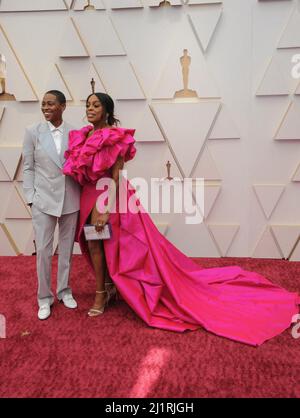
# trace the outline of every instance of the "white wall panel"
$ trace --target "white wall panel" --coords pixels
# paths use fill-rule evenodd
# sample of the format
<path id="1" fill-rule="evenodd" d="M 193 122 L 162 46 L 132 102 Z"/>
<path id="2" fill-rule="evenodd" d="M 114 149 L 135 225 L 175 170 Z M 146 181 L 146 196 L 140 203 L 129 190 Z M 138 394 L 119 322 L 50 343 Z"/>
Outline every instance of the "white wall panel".
<path id="1" fill-rule="evenodd" d="M 202 47 L 203 51 L 206 51 L 217 27 L 222 14 L 222 8 L 218 5 L 212 6 L 205 5 L 197 9 L 189 9 L 189 18 L 193 29 Z"/>
<path id="2" fill-rule="evenodd" d="M 84 41 L 87 46 L 90 53 L 96 56 L 127 55 L 122 45 L 120 38 L 115 30 L 109 17 L 104 11 L 94 12 L 86 12 L 76 15 L 74 19 L 76 25 L 79 29 Z"/>
<path id="3" fill-rule="evenodd" d="M 94 77 L 97 91 L 106 91 L 115 99 L 117 116 L 125 127 L 136 129 L 137 155 L 127 166 L 129 178 L 142 176 L 150 182 L 151 177 L 166 178 L 167 162 L 171 162 L 171 176 L 180 178 L 184 175 L 205 178 L 205 204 L 204 223 L 195 226 L 186 225 L 184 214 L 150 214 L 171 241 L 190 256 L 249 256 L 279 258 L 291 255 L 292 260 L 300 260 L 300 245 L 296 243 L 300 219 L 300 168 L 300 135 L 299 116 L 300 79 L 292 77 L 293 56 L 300 53 L 300 12 L 298 0 L 259 1 L 255 0 L 170 0 L 171 7 L 165 7 L 155 0 L 91 0 L 95 10 L 86 10 L 87 0 L 1 0 L 0 5 L 0 51 L 7 59 L 7 91 L 17 99 L 11 102 L 0 97 L 0 202 L 0 254 L 33 253 L 33 238 L 29 211 L 23 202 L 21 190 L 22 172 L 19 162 L 25 127 L 42 119 L 39 101 L 47 88 L 63 89 L 69 101 L 65 117 L 76 129 L 86 125 L 84 100 L 91 92 L 90 80 Z M 191 59 L 188 69 L 188 89 L 196 93 L 195 97 L 175 98 L 175 93 L 183 89 L 183 70 L 180 60 L 186 48 Z"/>
<path id="4" fill-rule="evenodd" d="M 0 11 L 7 12 L 26 11 L 30 12 L 34 11 L 59 10 L 65 10 L 67 9 L 66 5 L 63 0 L 25 0 L 27 1 L 21 0 L 1 0 Z"/>
<path id="5" fill-rule="evenodd" d="M 137 77 L 127 57 L 113 56 L 115 57 L 102 57 L 96 59 L 96 67 L 105 86 L 107 91 L 116 99 L 123 100 L 134 99 L 145 99 L 145 95 Z M 123 77 L 119 77 L 121 73 Z"/>
<path id="6" fill-rule="evenodd" d="M 295 7 L 288 22 L 283 34 L 280 40 L 278 47 L 281 48 L 289 48 L 300 47 L 300 33 L 299 29 L 300 25 L 300 11 L 299 7 Z"/>
<path id="7" fill-rule="evenodd" d="M 138 8 L 143 7 L 141 0 L 110 0 L 109 4 L 112 9 L 119 9 L 134 8 Z"/>
<path id="8" fill-rule="evenodd" d="M 161 126 L 164 131 L 166 136 L 169 140 L 170 145 L 176 156 L 183 173 L 187 178 L 191 175 L 193 168 L 207 138 L 210 130 L 216 117 L 220 107 L 220 103 L 212 101 L 210 102 L 188 103 L 156 103 L 152 105 Z M 185 111 L 194 123 L 189 123 L 175 124 L 174 120 L 180 120 Z"/>

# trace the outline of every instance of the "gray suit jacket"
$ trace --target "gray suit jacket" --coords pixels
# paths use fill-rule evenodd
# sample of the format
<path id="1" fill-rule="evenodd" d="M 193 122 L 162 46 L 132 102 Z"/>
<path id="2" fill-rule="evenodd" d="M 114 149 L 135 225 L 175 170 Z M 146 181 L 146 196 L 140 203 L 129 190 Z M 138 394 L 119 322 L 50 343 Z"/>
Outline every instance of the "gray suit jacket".
<path id="1" fill-rule="evenodd" d="M 59 217 L 64 214 L 68 214 L 78 211 L 80 207 L 80 187 L 71 177 L 65 176 L 62 172 L 64 161 L 64 154 L 68 146 L 68 141 L 69 131 L 73 129 L 68 123 L 64 122 L 64 133 L 62 145 L 61 154 L 58 155 L 52 134 L 46 122 L 36 124 L 26 129 L 23 147 L 23 159 L 24 163 L 23 182 L 23 188 L 26 200 L 28 204 L 32 203 L 42 212 L 54 216 Z"/>

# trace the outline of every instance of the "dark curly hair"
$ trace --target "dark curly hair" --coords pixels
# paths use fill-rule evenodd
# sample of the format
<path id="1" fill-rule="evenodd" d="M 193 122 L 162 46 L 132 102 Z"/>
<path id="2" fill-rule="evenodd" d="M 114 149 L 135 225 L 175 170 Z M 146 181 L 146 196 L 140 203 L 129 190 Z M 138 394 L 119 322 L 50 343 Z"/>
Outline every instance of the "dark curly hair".
<path id="1" fill-rule="evenodd" d="M 96 92 L 98 93 L 93 93 L 89 95 L 86 101 L 86 105 L 87 104 L 89 100 L 93 95 L 97 96 L 97 97 L 108 115 L 107 123 L 111 126 L 120 124 L 119 120 L 115 118 L 114 111 L 114 107 L 115 107 L 113 99 L 107 94 L 106 93 Z"/>

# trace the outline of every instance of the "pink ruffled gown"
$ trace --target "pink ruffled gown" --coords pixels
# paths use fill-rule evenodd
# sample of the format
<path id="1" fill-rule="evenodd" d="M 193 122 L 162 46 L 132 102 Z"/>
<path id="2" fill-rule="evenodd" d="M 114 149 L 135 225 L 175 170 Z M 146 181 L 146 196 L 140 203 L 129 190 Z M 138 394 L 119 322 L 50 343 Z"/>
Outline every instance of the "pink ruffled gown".
<path id="1" fill-rule="evenodd" d="M 111 213 L 112 238 L 103 242 L 109 273 L 122 297 L 135 312 L 150 326 L 175 331 L 195 330 L 200 327 L 223 337 L 256 346 L 286 330 L 291 324 L 292 317 L 298 313 L 299 296 L 273 284 L 261 275 L 243 270 L 239 266 L 203 269 L 173 246 L 158 230 L 147 213 L 120 213 Z M 120 155 L 127 161 L 134 158 L 136 151 L 134 144 L 134 130 L 119 128 L 103 128 L 87 138 L 92 126 L 86 126 L 80 130 L 70 132 L 69 144 L 64 169 L 65 174 L 71 176 L 82 185 L 80 217 L 77 236 L 82 252 L 92 267 L 83 231 L 83 227 L 96 202 L 97 197 L 104 191 L 96 190 L 97 180 L 103 177 L 111 177 L 111 168 Z M 127 199 L 134 194 L 134 190 L 127 190 Z M 126 179 L 119 185 L 126 188 Z"/>

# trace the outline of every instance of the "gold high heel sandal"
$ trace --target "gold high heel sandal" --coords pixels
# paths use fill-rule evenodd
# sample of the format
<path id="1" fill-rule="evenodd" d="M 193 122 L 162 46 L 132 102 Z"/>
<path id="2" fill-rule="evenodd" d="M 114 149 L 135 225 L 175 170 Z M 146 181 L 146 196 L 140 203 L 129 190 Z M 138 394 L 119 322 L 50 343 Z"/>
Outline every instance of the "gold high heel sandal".
<path id="1" fill-rule="evenodd" d="M 88 312 L 88 316 L 93 317 L 99 316 L 100 315 L 104 313 L 105 308 L 107 305 L 110 298 L 107 290 L 103 290 L 105 291 L 96 291 L 96 294 L 101 294 L 106 293 L 107 295 L 104 302 L 103 306 L 99 308 L 91 308 Z"/>

